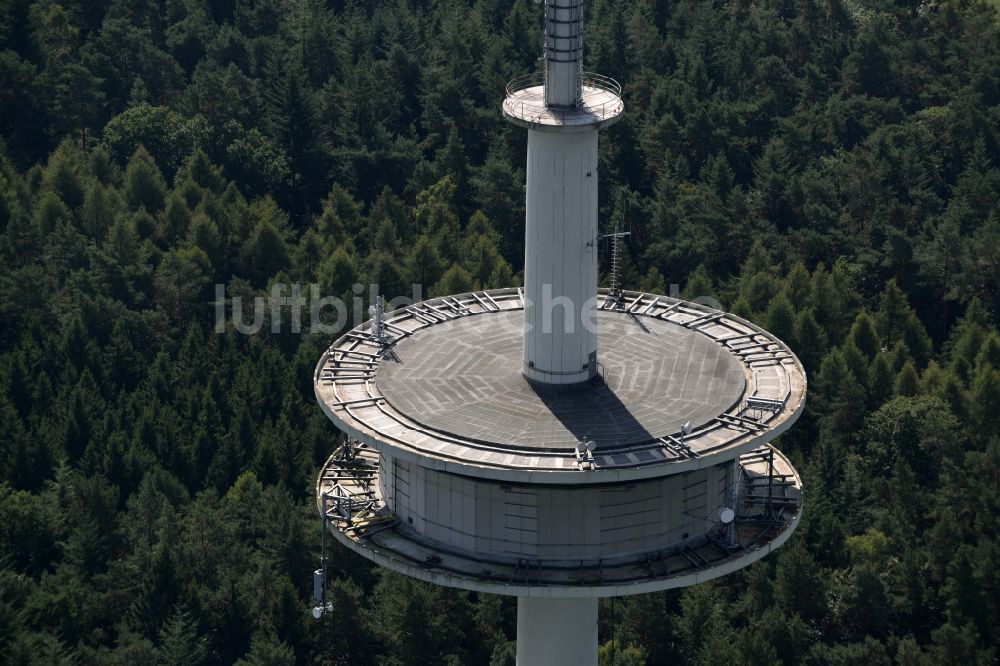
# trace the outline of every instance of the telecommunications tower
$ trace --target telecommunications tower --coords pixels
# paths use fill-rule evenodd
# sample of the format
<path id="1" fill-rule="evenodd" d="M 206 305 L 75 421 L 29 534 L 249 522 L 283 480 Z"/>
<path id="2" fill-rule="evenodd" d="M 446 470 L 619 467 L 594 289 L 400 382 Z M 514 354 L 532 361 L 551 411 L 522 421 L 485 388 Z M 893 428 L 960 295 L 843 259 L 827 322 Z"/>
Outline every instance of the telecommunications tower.
<path id="1" fill-rule="evenodd" d="M 543 72 L 511 81 L 502 107 L 505 119 L 528 130 L 524 287 L 443 296 L 385 313 L 378 302 L 372 320 L 337 338 L 315 367 L 314 386 L 319 405 L 349 440 L 328 459 L 317 481 L 317 502 L 326 527 L 340 543 L 381 565 L 431 583 L 517 597 L 517 661 L 520 666 L 597 665 L 597 599 L 692 585 L 735 571 L 765 556 L 788 539 L 801 515 L 801 480 L 788 459 L 767 443 L 794 423 L 804 407 L 807 380 L 800 362 L 784 343 L 748 320 L 694 303 L 650 293 L 598 290 L 598 130 L 616 122 L 625 110 L 616 81 L 583 71 L 583 0 L 545 0 Z M 327 610 L 322 569 L 317 574 L 317 615 Z"/>

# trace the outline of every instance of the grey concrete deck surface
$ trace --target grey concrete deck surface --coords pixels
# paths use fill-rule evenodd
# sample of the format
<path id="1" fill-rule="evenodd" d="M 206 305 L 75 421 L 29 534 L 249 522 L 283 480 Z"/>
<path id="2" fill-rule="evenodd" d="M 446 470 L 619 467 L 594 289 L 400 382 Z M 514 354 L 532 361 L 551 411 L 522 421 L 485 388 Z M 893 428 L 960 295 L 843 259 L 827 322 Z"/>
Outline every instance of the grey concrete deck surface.
<path id="1" fill-rule="evenodd" d="M 641 443 L 677 432 L 687 420 L 700 427 L 733 406 L 744 393 L 746 383 L 743 368 L 734 355 L 706 336 L 671 322 L 650 320 L 641 323 L 619 313 L 598 313 L 598 355 L 605 378 L 571 390 L 535 388 L 521 374 L 521 310 L 485 316 L 448 321 L 396 343 L 394 359 L 382 361 L 376 379 L 378 389 L 393 407 L 427 428 L 483 442 L 545 450 L 572 449 L 582 440 L 592 441 L 602 450 Z"/>
<path id="2" fill-rule="evenodd" d="M 599 361 L 607 385 L 583 394 L 535 393 L 520 375 L 521 320 L 525 301 L 517 288 L 454 295 L 425 301 L 389 313 L 385 324 L 391 341 L 385 348 L 372 340 L 368 322 L 337 338 L 317 364 L 314 387 L 320 404 L 334 423 L 352 437 L 377 448 L 387 447 L 402 459 L 457 473 L 521 482 L 580 483 L 579 472 L 595 483 L 655 477 L 713 465 L 766 443 L 794 423 L 804 406 L 806 379 L 800 363 L 781 341 L 738 317 L 668 297 L 626 291 L 624 311 L 615 311 L 602 290 L 599 302 Z M 575 451 L 576 441 L 589 439 L 599 444 L 591 458 L 582 461 Z M 690 434 L 681 433 L 681 425 L 690 419 L 694 427 Z"/>

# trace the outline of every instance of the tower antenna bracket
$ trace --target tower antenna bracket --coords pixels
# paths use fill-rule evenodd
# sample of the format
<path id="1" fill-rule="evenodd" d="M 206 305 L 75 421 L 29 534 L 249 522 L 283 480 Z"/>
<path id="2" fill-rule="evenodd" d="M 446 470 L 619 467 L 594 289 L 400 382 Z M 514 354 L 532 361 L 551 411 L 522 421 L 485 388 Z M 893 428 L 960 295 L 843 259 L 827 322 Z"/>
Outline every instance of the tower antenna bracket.
<path id="1" fill-rule="evenodd" d="M 393 342 L 386 331 L 384 303 L 383 297 L 380 293 L 376 298 L 374 302 L 369 308 L 368 312 L 371 317 L 371 327 L 369 335 L 369 339 L 383 349 L 387 348 Z"/>
<path id="2" fill-rule="evenodd" d="M 625 307 L 624 302 L 621 271 L 622 265 L 621 248 L 622 240 L 631 234 L 631 225 L 626 229 L 628 199 L 623 197 L 623 205 L 622 216 L 618 221 L 613 232 L 601 235 L 598 239 L 611 238 L 612 246 L 612 253 L 610 277 L 610 286 L 608 298 L 615 310 L 623 311 Z"/>

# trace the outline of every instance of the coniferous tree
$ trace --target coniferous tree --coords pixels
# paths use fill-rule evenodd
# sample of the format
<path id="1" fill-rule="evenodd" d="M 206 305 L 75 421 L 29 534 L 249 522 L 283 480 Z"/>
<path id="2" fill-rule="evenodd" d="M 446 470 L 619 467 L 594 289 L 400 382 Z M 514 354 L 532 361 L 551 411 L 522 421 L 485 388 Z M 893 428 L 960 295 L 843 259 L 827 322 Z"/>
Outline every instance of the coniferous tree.
<path id="1" fill-rule="evenodd" d="M 306 202 L 315 201 L 320 193 L 326 189 L 327 184 L 323 175 L 325 171 L 325 156 L 321 150 L 314 98 L 306 83 L 300 51 L 283 58 L 275 54 L 270 61 L 268 76 L 271 87 L 265 99 L 267 122 L 271 136 L 278 142 L 287 158 L 290 172 L 283 198 L 294 219 L 298 219 L 307 212 Z"/>
<path id="2" fill-rule="evenodd" d="M 163 178 L 148 152 L 141 145 L 132 156 L 125 173 L 125 186 L 124 191 L 126 203 L 133 209 L 143 208 L 150 213 L 156 213 L 160 211 L 163 205 L 166 192 L 166 187 Z"/>

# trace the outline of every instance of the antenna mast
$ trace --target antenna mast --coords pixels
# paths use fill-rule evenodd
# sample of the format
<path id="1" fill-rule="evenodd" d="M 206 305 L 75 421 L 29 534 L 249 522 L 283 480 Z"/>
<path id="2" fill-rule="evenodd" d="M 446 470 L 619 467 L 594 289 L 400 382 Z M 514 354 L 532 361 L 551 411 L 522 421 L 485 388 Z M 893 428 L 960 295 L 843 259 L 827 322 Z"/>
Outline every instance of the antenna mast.
<path id="1" fill-rule="evenodd" d="M 386 347 L 392 342 L 386 332 L 386 328 L 384 318 L 384 303 L 382 295 L 380 293 L 369 308 L 369 314 L 372 318 L 370 335 L 370 339 L 382 348 Z"/>
<path id="2" fill-rule="evenodd" d="M 631 231 L 625 231 L 625 222 L 627 215 L 627 198 L 623 202 L 623 212 L 615 227 L 615 231 L 611 233 L 602 235 L 601 238 L 612 238 L 612 250 L 610 286 L 608 298 L 616 310 L 624 310 L 624 303 L 621 273 L 622 262 L 621 253 L 621 244 L 624 237 L 630 235 Z"/>

